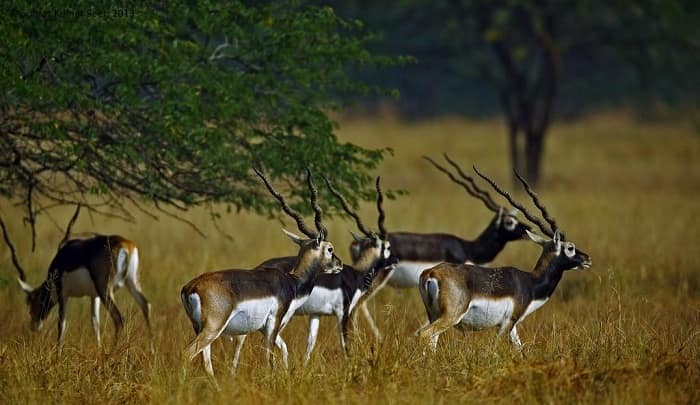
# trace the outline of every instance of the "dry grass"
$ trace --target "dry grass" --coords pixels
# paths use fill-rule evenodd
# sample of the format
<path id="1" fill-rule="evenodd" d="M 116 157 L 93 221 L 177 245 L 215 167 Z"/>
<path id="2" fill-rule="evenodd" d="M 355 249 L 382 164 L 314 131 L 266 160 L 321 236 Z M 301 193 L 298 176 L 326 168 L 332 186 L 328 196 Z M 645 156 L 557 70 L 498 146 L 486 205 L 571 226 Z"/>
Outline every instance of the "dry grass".
<path id="1" fill-rule="evenodd" d="M 595 258 L 593 270 L 567 273 L 551 302 L 523 323 L 520 334 L 526 346 L 525 358 L 517 357 L 506 340 L 494 340 L 495 330 L 462 335 L 455 331 L 444 334 L 437 355 L 425 358 L 410 333 L 423 321 L 424 313 L 416 291 L 384 290 L 372 306 L 387 339 L 378 345 L 362 327 L 355 340 L 355 355 L 347 364 L 342 360 L 332 319 L 323 320 L 313 364 L 305 369 L 299 365 L 305 342 L 305 319 L 295 319 L 283 333 L 291 350 L 291 371 L 272 371 L 264 367 L 260 336 L 250 337 L 237 375 L 228 372 L 233 350 L 226 341 L 215 344 L 213 361 L 221 390 L 211 385 L 199 363 L 185 364 L 179 354 L 194 335 L 179 302 L 179 288 L 200 272 L 231 266 L 248 267 L 270 256 L 294 253 L 294 247 L 281 235 L 279 224 L 248 215 L 231 214 L 222 221 L 223 228 L 237 237 L 232 241 L 219 237 L 202 212 L 193 212 L 189 218 L 208 230 L 209 238 L 203 241 L 184 225 L 163 219 L 157 223 L 143 216 L 135 225 L 82 217 L 74 230 L 125 234 L 141 246 L 143 288 L 154 305 L 155 354 L 149 353 L 144 323 L 128 293 L 120 290 L 116 299 L 128 320 L 125 334 L 114 346 L 111 323 L 103 310 L 104 348 L 99 350 L 94 346 L 87 299 L 69 301 L 67 341 L 62 354 L 55 353 L 55 310 L 42 333 L 30 334 L 21 290 L 12 282 L 13 270 L 5 247 L 0 255 L 0 326 L 0 403 L 71 402 L 271 402 L 432 403 L 473 402 L 700 402 L 700 259 L 697 242 L 700 238 L 700 213 L 696 198 L 700 197 L 700 137 L 682 124 L 639 124 L 615 114 L 555 127 L 546 152 L 545 180 L 541 195 L 573 241 Z M 411 195 L 386 204 L 390 230 L 440 230 L 474 238 L 491 214 L 420 160 L 420 155 L 447 152 L 466 165 L 475 163 L 507 185 L 505 137 L 500 123 L 445 120 L 408 124 L 384 119 L 347 122 L 340 132 L 341 139 L 367 146 L 393 146 L 395 153 L 380 169 L 388 186 L 410 190 Z M 32 284 L 40 280 L 61 233 L 44 217 L 38 243 L 52 248 L 30 254 L 28 237 L 18 216 L 12 223 Z M 534 263 L 539 249 L 528 243 L 510 245 L 497 261 L 529 268 Z M 345 253 L 351 224 L 338 220 L 329 224 L 333 242 Z M 68 219 L 68 211 L 54 213 L 60 223 Z M 370 205 L 362 211 L 374 216 Z"/>

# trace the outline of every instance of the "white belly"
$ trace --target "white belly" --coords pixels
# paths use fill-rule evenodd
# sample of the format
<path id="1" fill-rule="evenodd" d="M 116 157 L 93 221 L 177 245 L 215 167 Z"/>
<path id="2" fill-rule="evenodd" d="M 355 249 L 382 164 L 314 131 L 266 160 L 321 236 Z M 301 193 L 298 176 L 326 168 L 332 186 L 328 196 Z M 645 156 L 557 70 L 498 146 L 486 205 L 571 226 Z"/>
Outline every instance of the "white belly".
<path id="1" fill-rule="evenodd" d="M 341 289 L 329 289 L 319 286 L 315 286 L 308 298 L 299 308 L 296 313 L 300 315 L 310 315 L 314 314 L 319 315 L 334 315 L 338 309 L 342 310 L 343 302 L 343 294 Z"/>
<path id="2" fill-rule="evenodd" d="M 391 286 L 395 288 L 413 288 L 418 286 L 421 273 L 425 270 L 438 264 L 440 262 L 423 262 L 399 261 L 399 262 L 389 278 L 388 283 Z"/>
<path id="3" fill-rule="evenodd" d="M 266 298 L 252 299 L 241 302 L 234 308 L 230 315 L 225 328 L 222 334 L 227 335 L 241 335 L 263 329 L 267 324 L 270 318 L 274 318 L 279 306 L 278 300 L 272 296 Z"/>
<path id="4" fill-rule="evenodd" d="M 87 269 L 83 267 L 81 267 L 72 271 L 62 273 L 62 289 L 64 297 L 80 297 L 87 296 L 94 297 L 98 296 L 94 283 Z"/>
<path id="5" fill-rule="evenodd" d="M 510 298 L 503 298 L 494 300 L 480 299 L 473 299 L 470 303 L 466 313 L 462 316 L 461 325 L 469 329 L 478 330 L 493 327 L 501 324 L 511 316 L 514 308 L 514 301 Z"/>

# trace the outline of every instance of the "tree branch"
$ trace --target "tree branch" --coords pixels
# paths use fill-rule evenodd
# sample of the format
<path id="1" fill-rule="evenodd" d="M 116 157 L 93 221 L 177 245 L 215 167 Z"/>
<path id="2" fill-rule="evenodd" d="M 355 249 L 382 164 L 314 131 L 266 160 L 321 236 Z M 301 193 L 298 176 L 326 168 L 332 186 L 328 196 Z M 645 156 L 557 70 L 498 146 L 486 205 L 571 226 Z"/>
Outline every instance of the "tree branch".
<path id="1" fill-rule="evenodd" d="M 68 224 L 66 228 L 64 237 L 62 239 L 58 244 L 59 248 L 63 246 L 70 236 L 71 230 L 77 219 L 80 212 L 81 207 L 81 203 L 78 203 L 75 211 Z"/>
<path id="2" fill-rule="evenodd" d="M 2 228 L 3 237 L 11 252 L 12 261 L 19 275 L 20 280 L 26 281 L 26 274 L 24 270 L 19 261 L 16 251 L 15 247 L 10 238 L 4 221 L 0 213 L 0 228 Z"/>

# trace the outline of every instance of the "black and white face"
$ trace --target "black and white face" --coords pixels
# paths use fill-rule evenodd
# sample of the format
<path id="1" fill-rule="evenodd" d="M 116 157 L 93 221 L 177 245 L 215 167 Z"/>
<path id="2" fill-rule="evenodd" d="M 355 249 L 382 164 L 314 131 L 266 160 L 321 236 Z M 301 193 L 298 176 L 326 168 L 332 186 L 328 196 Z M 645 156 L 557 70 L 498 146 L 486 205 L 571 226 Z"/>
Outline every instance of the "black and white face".
<path id="1" fill-rule="evenodd" d="M 391 244 L 388 240 L 383 240 L 376 235 L 372 234 L 371 236 L 362 238 L 356 237 L 355 238 L 350 247 L 353 264 L 358 265 L 361 263 L 366 263 L 378 260 L 389 262 L 393 261 L 398 263 L 398 258 L 392 255 Z"/>
<path id="2" fill-rule="evenodd" d="M 546 239 L 528 231 L 528 236 L 536 243 L 540 244 L 544 249 L 553 253 L 562 263 L 562 268 L 565 270 L 582 269 L 587 269 L 591 267 L 592 261 L 587 253 L 577 249 L 574 243 L 572 242 L 562 240 L 559 231 L 555 232 L 553 239 Z"/>
<path id="3" fill-rule="evenodd" d="M 559 243 L 559 255 L 567 259 L 569 263 L 567 267 L 568 270 L 577 269 L 586 269 L 591 268 L 592 262 L 588 254 L 582 251 L 578 250 L 572 242 L 564 241 Z"/>
<path id="4" fill-rule="evenodd" d="M 517 217 L 517 211 L 511 211 L 506 213 L 502 208 L 501 210 L 497 215 L 495 221 L 496 225 L 498 228 L 500 238 L 505 241 L 511 241 L 523 239 L 528 239 L 527 231 L 531 229 L 529 225 L 520 222 Z"/>
<path id="5" fill-rule="evenodd" d="M 32 331 L 40 331 L 51 307 L 50 291 L 41 286 L 40 287 L 32 290 L 27 292 L 26 300 L 30 316 L 30 327 Z"/>

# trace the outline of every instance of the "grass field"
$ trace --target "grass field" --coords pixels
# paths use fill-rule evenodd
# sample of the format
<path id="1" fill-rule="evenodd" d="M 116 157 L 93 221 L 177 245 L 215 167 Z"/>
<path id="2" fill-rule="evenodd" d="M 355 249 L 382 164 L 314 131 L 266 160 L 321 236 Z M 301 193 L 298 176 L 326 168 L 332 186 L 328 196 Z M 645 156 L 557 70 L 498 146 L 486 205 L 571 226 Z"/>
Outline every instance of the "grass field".
<path id="1" fill-rule="evenodd" d="M 523 359 L 515 353 L 507 339 L 495 340 L 495 329 L 463 335 L 456 330 L 443 334 L 436 355 L 425 357 L 412 333 L 426 317 L 416 291 L 383 290 L 370 305 L 386 338 L 376 343 L 362 321 L 353 341 L 354 357 L 344 363 L 338 344 L 334 319 L 322 321 L 317 348 L 309 368 L 300 367 L 306 338 L 306 318 L 296 318 L 283 333 L 290 350 L 290 371 L 270 370 L 264 366 L 261 335 L 249 338 L 235 376 L 229 370 L 233 347 L 226 341 L 215 342 L 213 355 L 219 390 L 208 380 L 199 361 L 187 364 L 180 354 L 194 334 L 180 304 L 179 291 L 183 284 L 201 272 L 228 267 L 250 267 L 269 257 L 295 253 L 295 247 L 282 235 L 280 223 L 246 214 L 229 214 L 219 224 L 234 240 L 220 236 L 204 212 L 194 211 L 187 217 L 207 231 L 208 239 L 202 239 L 186 226 L 166 218 L 156 221 L 142 215 L 134 225 L 83 215 L 73 230 L 119 233 L 136 241 L 140 248 L 142 285 L 153 306 L 155 354 L 150 354 L 144 321 L 126 290 L 117 292 L 117 303 L 127 319 L 125 332 L 115 346 L 111 321 L 102 310 L 104 346 L 99 350 L 94 343 L 87 299 L 69 301 L 67 341 L 61 354 L 55 353 L 56 311 L 50 316 L 42 333 L 30 333 L 24 295 L 14 281 L 14 272 L 5 246 L 0 252 L 0 403 L 77 402 L 160 403 L 261 402 L 438 403 L 471 402 L 510 402 L 700 403 L 700 166 L 700 134 L 682 123 L 636 123 L 622 114 L 609 114 L 554 127 L 547 147 L 541 196 L 569 238 L 594 258 L 592 270 L 567 272 L 552 300 L 522 324 L 519 332 L 525 346 Z M 339 133 L 340 139 L 371 147 L 390 146 L 396 152 L 380 166 L 386 187 L 407 189 L 411 195 L 386 203 L 388 230 L 445 231 L 473 239 L 487 223 L 491 213 L 420 159 L 424 153 L 438 157 L 444 150 L 467 167 L 474 163 L 508 187 L 507 152 L 503 126 L 497 121 L 471 122 L 447 119 L 409 124 L 387 119 L 346 121 Z M 39 284 L 62 233 L 46 218 L 41 218 L 37 252 L 31 254 L 29 232 L 21 226 L 21 215 L 4 201 L 0 205 L 9 218 L 31 284 Z M 530 269 L 540 253 L 536 245 L 522 242 L 508 246 L 495 262 Z M 331 238 L 346 261 L 351 222 L 335 219 L 329 223 Z M 369 203 L 361 209 L 367 222 L 374 221 L 374 209 Z M 55 212 L 57 222 L 64 224 L 71 212 Z"/>

